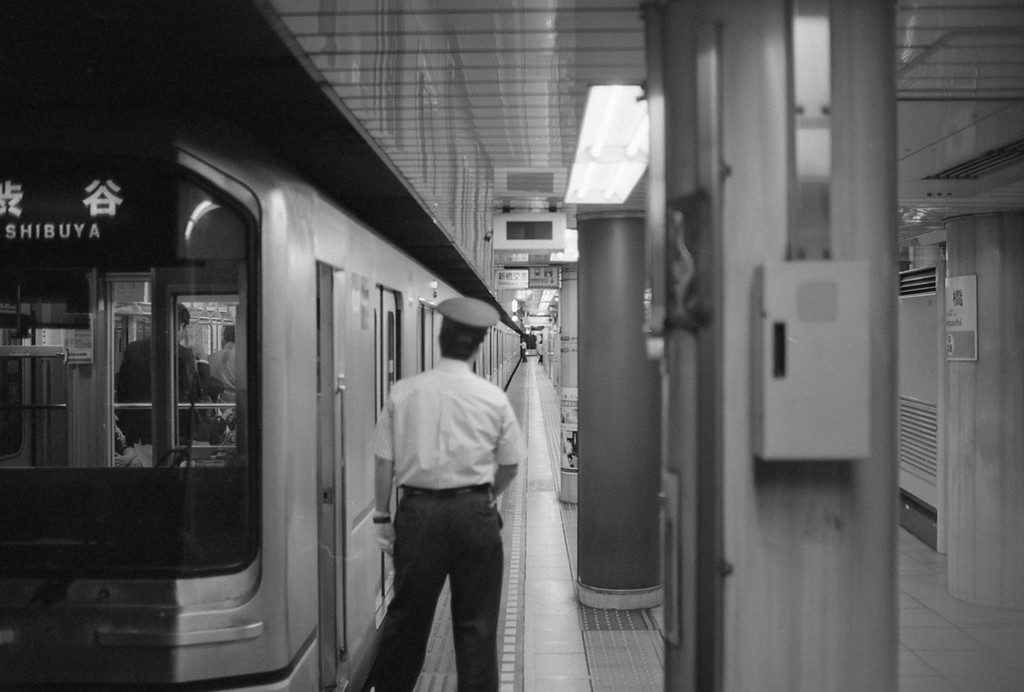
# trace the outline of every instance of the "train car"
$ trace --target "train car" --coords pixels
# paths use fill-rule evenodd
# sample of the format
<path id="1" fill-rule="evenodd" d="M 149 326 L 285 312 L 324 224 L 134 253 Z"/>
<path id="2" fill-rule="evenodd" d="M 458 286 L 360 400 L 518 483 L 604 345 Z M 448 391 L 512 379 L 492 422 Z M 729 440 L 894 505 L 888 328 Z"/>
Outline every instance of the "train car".
<path id="1" fill-rule="evenodd" d="M 372 434 L 378 412 L 397 378 L 430 367 L 437 358 L 438 302 L 457 294 L 450 286 L 235 134 L 204 126 L 190 135 L 142 125 L 130 134 L 11 138 L 0 162 L 0 673 L 0 688 L 297 690 L 359 689 L 369 669 L 389 595 L 391 566 L 374 541 Z M 501 325 L 493 329 L 477 363 L 478 374 L 504 384 L 518 359 L 517 335 Z M 200 362 L 216 353 L 229 326 L 235 331 L 233 397 L 197 386 Z"/>

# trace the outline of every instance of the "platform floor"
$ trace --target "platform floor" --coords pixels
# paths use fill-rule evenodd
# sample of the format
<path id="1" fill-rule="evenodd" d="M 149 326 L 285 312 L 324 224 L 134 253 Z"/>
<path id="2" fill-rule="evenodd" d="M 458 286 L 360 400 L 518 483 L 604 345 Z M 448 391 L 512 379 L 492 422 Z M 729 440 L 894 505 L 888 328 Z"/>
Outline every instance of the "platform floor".
<path id="1" fill-rule="evenodd" d="M 508 392 L 529 441 L 529 463 L 502 499 L 503 506 L 507 588 L 503 600 L 499 657 L 502 663 L 500 692 L 651 692 L 664 690 L 664 662 L 661 610 L 605 611 L 581 606 L 576 598 L 577 506 L 558 501 L 560 446 L 558 395 L 543 368 L 532 358 L 515 373 Z M 900 692 L 1024 692 L 1024 612 L 974 606 L 949 596 L 946 587 L 946 559 L 906 531 L 899 528 L 900 652 Z M 456 692 L 456 682 L 447 590 L 439 603 L 427 659 L 416 689 L 420 692 Z"/>
<path id="2" fill-rule="evenodd" d="M 899 663 L 900 671 L 900 692 L 1024 692 L 1024 611 L 979 606 L 949 596 L 947 585 L 947 557 L 940 554 L 905 530 L 899 530 L 900 641 Z"/>

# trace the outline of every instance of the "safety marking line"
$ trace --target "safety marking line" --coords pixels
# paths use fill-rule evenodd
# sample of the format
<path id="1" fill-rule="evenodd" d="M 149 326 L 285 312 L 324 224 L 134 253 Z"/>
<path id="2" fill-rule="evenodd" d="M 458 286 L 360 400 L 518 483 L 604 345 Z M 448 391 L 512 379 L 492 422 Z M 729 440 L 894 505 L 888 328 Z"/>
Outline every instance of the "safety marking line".
<path id="1" fill-rule="evenodd" d="M 520 630 L 519 624 L 520 612 L 520 586 L 523 575 L 523 563 L 522 556 L 523 544 L 524 502 L 522 496 L 525 485 L 520 476 L 515 483 L 515 504 L 512 514 L 512 535 L 509 551 L 510 556 L 507 579 L 507 588 L 500 675 L 500 692 L 517 692 L 516 671 L 521 668 L 518 664 L 521 648 L 518 634 Z"/>

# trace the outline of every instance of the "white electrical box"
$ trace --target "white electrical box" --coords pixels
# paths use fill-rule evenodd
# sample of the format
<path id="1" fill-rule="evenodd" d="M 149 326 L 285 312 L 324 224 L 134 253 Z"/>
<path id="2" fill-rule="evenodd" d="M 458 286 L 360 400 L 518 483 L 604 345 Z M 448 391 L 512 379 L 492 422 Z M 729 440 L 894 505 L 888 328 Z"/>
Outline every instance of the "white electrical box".
<path id="1" fill-rule="evenodd" d="M 763 461 L 859 459 L 870 456 L 870 321 L 868 297 L 869 275 L 867 262 L 797 261 L 766 264 L 758 268 L 755 303 L 754 408 L 754 454 Z"/>

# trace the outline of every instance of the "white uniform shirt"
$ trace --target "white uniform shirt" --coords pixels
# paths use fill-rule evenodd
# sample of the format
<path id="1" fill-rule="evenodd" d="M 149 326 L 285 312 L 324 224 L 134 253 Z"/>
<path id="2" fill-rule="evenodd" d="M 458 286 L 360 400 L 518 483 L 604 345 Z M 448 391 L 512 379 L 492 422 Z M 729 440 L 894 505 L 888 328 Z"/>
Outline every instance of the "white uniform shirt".
<path id="1" fill-rule="evenodd" d="M 468 362 L 443 357 L 434 369 L 396 382 L 377 425 L 373 446 L 375 456 L 395 461 L 396 484 L 416 487 L 442 489 L 493 483 L 497 465 L 516 465 L 526 460 L 526 446 L 511 404 L 501 389 L 472 372 Z"/>

